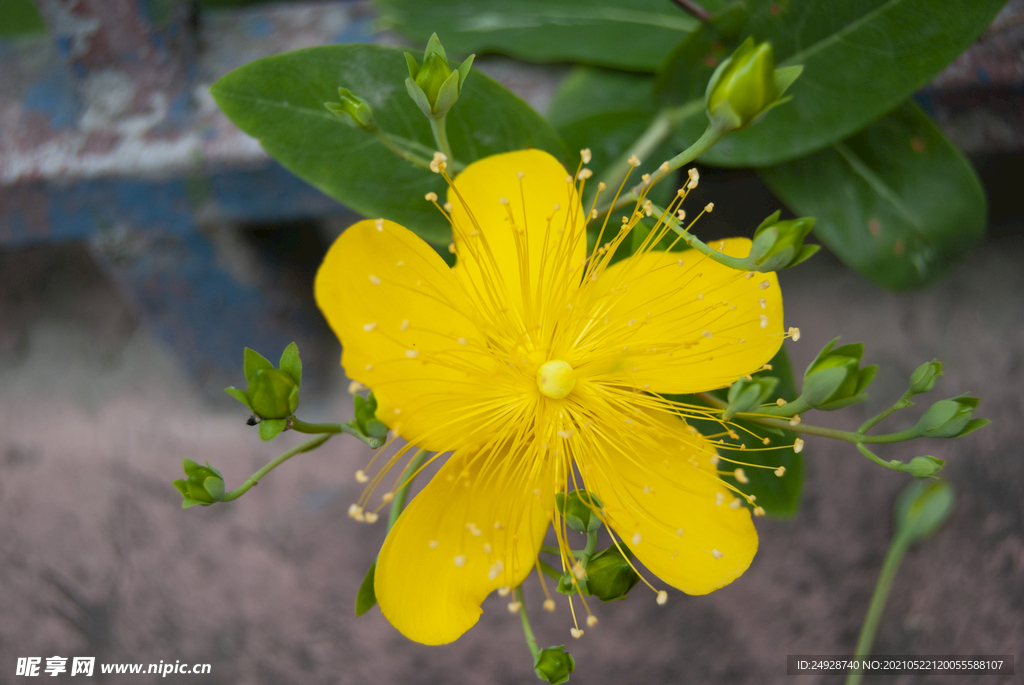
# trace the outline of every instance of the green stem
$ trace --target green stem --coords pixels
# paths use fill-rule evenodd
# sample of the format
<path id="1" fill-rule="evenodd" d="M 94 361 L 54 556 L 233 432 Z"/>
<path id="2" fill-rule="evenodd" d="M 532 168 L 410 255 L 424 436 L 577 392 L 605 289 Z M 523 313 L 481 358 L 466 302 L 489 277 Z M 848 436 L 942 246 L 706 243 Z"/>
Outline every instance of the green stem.
<path id="1" fill-rule="evenodd" d="M 580 563 L 585 566 L 596 549 L 597 539 L 597 531 L 587 531 L 587 543 L 584 550 L 578 557 Z"/>
<path id="2" fill-rule="evenodd" d="M 446 114 L 435 118 L 429 118 L 432 131 L 439 150 L 446 156 L 447 160 L 454 160 L 454 156 L 448 140 L 446 129 Z"/>
<path id="3" fill-rule="evenodd" d="M 855 652 L 855 659 L 862 659 L 870 655 L 871 647 L 895 577 L 908 545 L 905 537 L 897 534 L 891 544 L 885 559 L 861 629 Z M 863 673 L 859 671 L 851 671 L 846 680 L 846 685 L 857 685 L 862 681 Z"/>
<path id="4" fill-rule="evenodd" d="M 295 455 L 316 449 L 332 437 L 334 433 L 326 433 L 309 440 L 285 452 L 264 466 L 251 476 L 238 488 L 226 494 L 221 501 L 226 502 L 235 500 L 244 494 L 269 472 Z"/>
<path id="5" fill-rule="evenodd" d="M 873 427 L 892 414 L 901 409 L 911 406 L 909 399 L 914 394 L 909 390 L 889 408 L 866 422 L 858 429 L 858 432 L 865 433 Z"/>
<path id="6" fill-rule="evenodd" d="M 543 553 L 549 554 L 557 556 L 561 556 L 561 551 L 557 546 L 547 545 L 542 545 L 540 551 Z M 573 556 L 577 557 L 585 552 L 585 550 L 570 550 Z M 589 539 L 588 542 L 589 545 Z"/>
<path id="7" fill-rule="evenodd" d="M 736 417 L 762 425 L 804 434 L 816 435 L 853 443 L 876 444 L 888 444 L 900 442 L 920 437 L 916 427 L 895 433 L 876 435 L 867 435 L 857 432 L 837 430 L 800 423 L 794 426 L 787 420 L 768 417 L 753 413 L 737 413 Z M 697 393 L 696 396 L 715 407 L 724 409 L 728 404 L 709 393 Z"/>
<path id="8" fill-rule="evenodd" d="M 375 438 L 365 435 L 356 427 L 348 423 L 330 423 L 312 424 L 304 422 L 292 416 L 290 427 L 294 432 L 309 434 L 320 434 L 327 433 L 331 434 L 344 433 L 349 434 L 357 438 L 372 448 L 376 449 L 384 444 L 385 439 L 381 438 Z"/>
<path id="9" fill-rule="evenodd" d="M 658 180 L 666 178 L 672 172 L 693 161 L 722 139 L 729 131 L 709 123 L 708 127 L 699 139 L 684 151 L 667 161 L 668 167 L 668 173 L 658 173 Z M 627 192 L 620 194 L 613 206 L 611 199 L 597 208 L 599 215 L 636 201 L 640 198 L 643 185 L 639 183 Z M 662 112 L 668 128 L 665 135 L 671 131 L 672 126 L 676 125 L 680 116 L 684 119 L 690 116 L 691 105 L 685 105 L 677 110 L 668 110 Z M 643 140 L 653 131 L 658 132 L 662 131 L 662 115 L 658 115 L 646 133 L 638 140 Z"/>
<path id="10" fill-rule="evenodd" d="M 404 508 L 409 490 L 417 472 L 426 460 L 428 452 L 426 450 L 420 449 L 404 470 L 399 481 L 402 485 L 395 494 L 389 513 L 387 525 L 387 531 L 389 532 L 398 518 Z"/>
<path id="11" fill-rule="evenodd" d="M 538 563 L 543 573 L 557 582 L 561 581 L 563 574 L 542 560 L 538 559 Z"/>
<path id="12" fill-rule="evenodd" d="M 532 630 L 526 610 L 521 585 L 515 589 L 516 594 L 516 598 L 520 605 L 519 612 L 524 634 L 527 644 L 535 663 L 541 650 L 539 648 L 536 639 Z"/>
<path id="13" fill-rule="evenodd" d="M 398 157 L 420 168 L 429 170 L 430 161 L 403 148 L 389 136 L 385 133 L 377 130 L 375 134 L 378 139 L 382 143 Z"/>

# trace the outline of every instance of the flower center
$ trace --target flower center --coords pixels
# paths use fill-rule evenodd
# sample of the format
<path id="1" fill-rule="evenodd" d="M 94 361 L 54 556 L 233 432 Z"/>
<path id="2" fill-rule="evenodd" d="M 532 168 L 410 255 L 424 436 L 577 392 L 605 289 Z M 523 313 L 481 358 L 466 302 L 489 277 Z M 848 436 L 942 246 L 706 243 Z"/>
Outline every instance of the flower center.
<path id="1" fill-rule="evenodd" d="M 561 399 L 568 395 L 574 388 L 576 381 L 572 368 L 567 362 L 560 360 L 550 360 L 540 366 L 537 373 L 537 381 L 541 394 L 554 399 Z"/>

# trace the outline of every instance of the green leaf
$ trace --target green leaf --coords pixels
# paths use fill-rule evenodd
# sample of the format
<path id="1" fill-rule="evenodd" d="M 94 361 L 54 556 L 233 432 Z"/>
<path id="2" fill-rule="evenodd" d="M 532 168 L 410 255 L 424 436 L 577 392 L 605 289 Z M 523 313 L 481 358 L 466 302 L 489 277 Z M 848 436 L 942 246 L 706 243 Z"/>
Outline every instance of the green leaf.
<path id="1" fill-rule="evenodd" d="M 636 0 L 596 3 L 592 0 L 504 0 L 499 3 L 481 0 L 377 0 L 375 4 L 385 22 L 422 45 L 435 30 L 449 51 L 463 54 L 497 52 L 533 62 L 580 62 L 608 67 L 651 72 L 658 68 L 666 55 L 686 33 L 695 29 L 700 23 L 667 0 Z M 711 10 L 721 3 L 712 0 L 704 3 Z"/>
<path id="2" fill-rule="evenodd" d="M 281 356 L 279 364 L 279 368 L 290 376 L 295 382 L 297 386 L 301 386 L 302 372 L 302 364 L 296 343 L 292 342 L 286 347 Z"/>
<path id="3" fill-rule="evenodd" d="M 280 434 L 284 430 L 287 425 L 287 419 L 275 419 L 271 420 L 264 420 L 260 422 L 259 427 L 260 438 L 264 441 L 268 441 L 272 440 Z"/>
<path id="4" fill-rule="evenodd" d="M 357 617 L 364 614 L 377 603 L 374 586 L 376 562 L 376 559 L 370 566 L 359 588 L 356 599 L 355 606 L 355 612 Z"/>
<path id="5" fill-rule="evenodd" d="M 401 50 L 375 45 L 345 44 L 304 49 L 260 59 L 232 71 L 211 86 L 211 94 L 228 117 L 244 131 L 259 139 L 265 150 L 294 173 L 342 203 L 368 217 L 385 217 L 401 224 L 436 244 L 448 244 L 451 229 L 441 214 L 423 197 L 430 190 L 444 198 L 447 186 L 440 176 L 401 160 L 373 135 L 344 124 L 322 104 L 337 99 L 337 89 L 343 86 L 369 101 L 380 129 L 401 140 L 429 160 L 435 147 L 429 123 L 405 91 L 408 68 Z M 448 136 L 456 158 L 464 164 L 500 152 L 533 147 L 543 149 L 564 160 L 563 144 L 551 126 L 517 96 L 476 70 L 467 78 L 459 99 L 447 117 Z"/>
<path id="6" fill-rule="evenodd" d="M 970 251 L 984 233 L 987 213 L 984 190 L 970 165 L 917 106 L 909 102 L 853 136 L 813 155 L 758 171 L 771 190 L 796 214 L 816 216 L 815 235 L 842 261 L 882 287 L 897 290 L 924 286 L 938 279 Z"/>
<path id="7" fill-rule="evenodd" d="M 620 158 L 645 131 L 659 110 L 654 95 L 654 79 L 650 76 L 590 67 L 577 67 L 563 82 L 556 93 L 549 108 L 548 118 L 565 142 L 572 156 L 587 147 L 592 150 L 592 160 L 589 165 L 600 179 L 613 163 Z M 677 152 L 670 139 L 641 160 L 643 170 L 652 170 Z M 650 198 L 655 204 L 664 205 L 677 188 L 669 179 L 651 189 Z M 597 184 L 590 181 L 585 206 L 589 209 L 589 200 Z M 622 178 L 606 179 L 611 193 Z M 639 181 L 639 174 L 635 171 L 632 177 Z"/>
<path id="8" fill-rule="evenodd" d="M 269 369 L 274 368 L 272 363 L 256 351 L 249 348 L 244 348 L 244 358 L 243 369 L 246 380 L 251 382 L 253 377 L 258 370 Z"/>
<path id="9" fill-rule="evenodd" d="M 721 476 L 724 480 L 744 492 L 756 496 L 756 504 L 762 506 L 769 516 L 789 516 L 795 514 L 799 507 L 803 478 L 803 453 L 794 453 L 792 446 L 798 436 L 791 431 L 765 427 L 743 420 L 733 419 L 730 423 L 738 424 L 739 428 L 734 429 L 740 437 L 739 442 L 746 445 L 746 450 L 728 450 L 718 447 L 718 454 L 723 457 L 751 464 L 760 464 L 771 468 L 743 467 L 750 483 L 740 484 L 731 476 Z M 773 401 L 780 397 L 789 401 L 797 397 L 793 373 L 786 351 L 783 346 L 770 362 L 773 370 L 756 373 L 755 377 L 768 375 L 778 378 L 779 382 L 768 401 Z M 688 423 L 704 434 L 721 433 L 721 424 L 714 421 L 687 419 Z M 684 402 L 709 406 L 694 396 L 689 395 L 676 398 Z M 728 387 L 711 393 L 723 401 L 727 399 Z M 726 471 L 736 467 L 723 459 L 719 464 L 719 471 Z M 778 478 L 773 471 L 779 466 L 785 467 L 785 474 Z M 763 445 L 763 438 L 769 438 L 769 445 Z M 767 447 L 774 449 L 760 451 Z"/>
<path id="10" fill-rule="evenodd" d="M 1006 0 L 978 0 L 974 2 L 936 2 L 932 0 L 804 0 L 800 2 L 757 3 L 743 32 L 771 42 L 780 67 L 803 64 L 806 69 L 787 92 L 794 100 L 770 112 L 762 121 L 746 130 L 730 135 L 700 158 L 702 162 L 722 166 L 765 166 L 797 158 L 847 137 L 895 107 L 930 80 L 963 51 L 985 30 Z M 688 147 L 707 127 L 704 115 L 690 117 L 679 130 L 678 143 Z"/>

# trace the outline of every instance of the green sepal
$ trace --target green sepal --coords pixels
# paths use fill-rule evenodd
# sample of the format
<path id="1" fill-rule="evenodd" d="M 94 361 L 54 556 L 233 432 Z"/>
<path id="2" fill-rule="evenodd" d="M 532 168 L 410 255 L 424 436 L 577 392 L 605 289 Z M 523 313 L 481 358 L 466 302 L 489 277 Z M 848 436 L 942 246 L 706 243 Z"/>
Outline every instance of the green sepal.
<path id="1" fill-rule="evenodd" d="M 244 363 L 243 367 L 246 380 L 251 383 L 256 371 L 266 369 L 272 369 L 273 366 L 271 362 L 256 351 L 246 347 L 244 350 Z"/>
<path id="2" fill-rule="evenodd" d="M 180 492 L 183 497 L 188 498 L 188 485 L 186 480 L 182 479 L 179 479 L 172 482 L 175 488 Z"/>
<path id="3" fill-rule="evenodd" d="M 251 410 L 252 408 L 248 399 L 244 391 L 233 386 L 229 386 L 223 390 L 232 397 L 234 398 Z"/>
<path id="4" fill-rule="evenodd" d="M 260 436 L 263 441 L 268 441 L 272 440 L 280 434 L 287 426 L 287 419 L 265 419 L 260 422 L 259 427 Z"/>
<path id="5" fill-rule="evenodd" d="M 823 347 L 816 357 L 806 369 L 800 398 L 814 408 L 831 411 L 866 400 L 864 392 L 877 373 L 877 365 L 858 368 L 864 351 L 863 343 L 848 344 L 835 348 L 838 336 Z"/>
<path id="6" fill-rule="evenodd" d="M 571 570 L 564 572 L 556 587 L 556 591 L 567 596 L 572 596 L 576 594 L 578 589 L 586 593 L 587 589 L 586 575 L 583 579 L 575 578 Z"/>
<path id="7" fill-rule="evenodd" d="M 361 616 L 371 609 L 377 602 L 374 588 L 376 561 L 375 559 L 371 564 L 359 588 L 355 603 L 355 613 L 357 617 Z"/>
<path id="8" fill-rule="evenodd" d="M 197 505 L 207 506 L 223 500 L 225 490 L 223 476 L 220 471 L 213 467 L 207 462 L 205 466 L 199 464 L 191 459 L 185 458 L 182 463 L 186 478 L 171 482 L 183 497 L 183 508 L 187 508 Z"/>
<path id="9" fill-rule="evenodd" d="M 968 422 L 965 428 L 954 436 L 958 438 L 966 435 L 978 429 L 990 424 L 991 420 L 984 418 L 977 418 Z"/>
<path id="10" fill-rule="evenodd" d="M 292 342 L 286 347 L 281 356 L 279 364 L 279 369 L 289 375 L 295 383 L 297 387 L 301 387 L 302 375 L 302 364 L 296 343 Z"/>

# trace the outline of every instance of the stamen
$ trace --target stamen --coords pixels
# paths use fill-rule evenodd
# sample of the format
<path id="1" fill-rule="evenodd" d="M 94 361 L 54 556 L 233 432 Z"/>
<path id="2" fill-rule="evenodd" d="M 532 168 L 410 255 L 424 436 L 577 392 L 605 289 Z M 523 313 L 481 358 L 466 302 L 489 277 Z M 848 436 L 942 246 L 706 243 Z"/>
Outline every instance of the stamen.
<path id="1" fill-rule="evenodd" d="M 544 610 L 550 613 L 554 612 L 556 608 L 556 604 L 554 599 L 549 598 L 544 601 L 543 606 Z"/>
<path id="2" fill-rule="evenodd" d="M 804 446 L 804 440 L 800 438 L 796 438 L 793 447 L 794 453 L 800 453 Z"/>
<path id="3" fill-rule="evenodd" d="M 425 199 L 430 202 L 435 202 L 438 200 L 438 196 L 433 192 L 432 191 L 425 194 Z"/>
<path id="4" fill-rule="evenodd" d="M 349 394 L 356 394 L 366 389 L 366 386 L 357 381 L 351 381 L 348 387 Z"/>
<path id="5" fill-rule="evenodd" d="M 793 341 L 799 341 L 801 333 L 799 328 L 795 327 L 790 327 L 788 330 L 789 335 Z"/>
<path id="6" fill-rule="evenodd" d="M 580 151 L 580 153 L 583 164 L 590 164 L 592 157 L 591 149 L 585 148 Z"/>
<path id="7" fill-rule="evenodd" d="M 453 558 L 454 565 L 457 567 L 463 567 L 466 562 L 466 556 L 461 554 L 457 555 Z"/>
<path id="8" fill-rule="evenodd" d="M 375 227 L 378 232 L 383 232 L 384 224 L 384 220 L 381 218 L 377 218 L 379 219 L 375 219 Z"/>
<path id="9" fill-rule="evenodd" d="M 570 629 L 571 637 L 578 639 L 582 637 L 584 633 L 584 631 L 580 629 L 574 627 Z"/>
<path id="10" fill-rule="evenodd" d="M 522 607 L 522 603 L 518 601 L 510 602 L 507 606 L 509 613 L 518 613 Z"/>
<path id="11" fill-rule="evenodd" d="M 657 593 L 656 601 L 658 605 L 664 605 L 667 603 L 668 597 L 667 591 L 662 590 Z"/>

